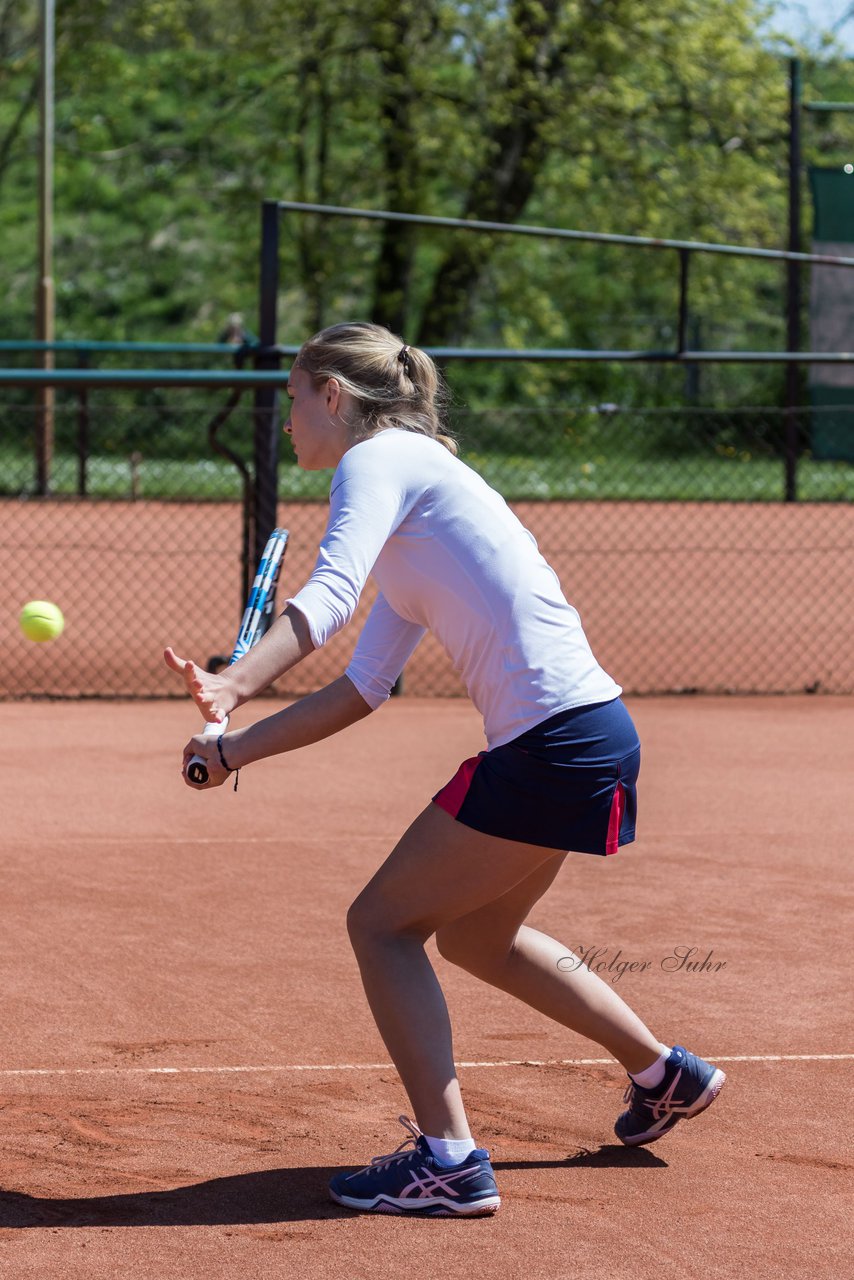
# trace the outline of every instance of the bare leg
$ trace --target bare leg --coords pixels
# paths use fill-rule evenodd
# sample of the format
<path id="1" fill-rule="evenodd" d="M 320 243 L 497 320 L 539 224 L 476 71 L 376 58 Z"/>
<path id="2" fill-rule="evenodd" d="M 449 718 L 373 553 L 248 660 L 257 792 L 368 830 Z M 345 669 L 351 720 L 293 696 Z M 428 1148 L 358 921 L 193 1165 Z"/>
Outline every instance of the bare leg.
<path id="1" fill-rule="evenodd" d="M 492 903 L 437 930 L 437 944 L 441 955 L 486 982 L 513 995 L 541 1013 L 603 1046 L 630 1072 L 638 1072 L 653 1064 L 663 1047 L 615 990 L 569 953 L 567 948 L 552 938 L 522 923 L 535 903 L 549 887 L 563 861 L 563 855 L 534 871 L 526 880 Z"/>
<path id="2" fill-rule="evenodd" d="M 480 976 L 503 987 L 508 953 L 514 950 L 523 917 L 553 879 L 564 857 L 533 846 L 489 837 L 464 826 L 433 804 L 418 817 L 349 910 L 348 925 L 367 997 L 378 1028 L 399 1073 L 420 1127 L 435 1137 L 466 1138 L 470 1136 L 454 1064 L 451 1029 L 444 997 L 423 945 L 434 932 L 450 957 L 475 962 L 469 948 L 462 945 L 462 917 L 475 922 L 494 959 Z M 603 1043 L 632 1071 L 649 1065 L 660 1053 L 659 1043 L 614 991 L 591 974 L 563 973 L 557 969 L 553 948 L 566 957 L 566 949 L 530 929 L 524 952 L 530 959 L 516 967 L 510 990 L 552 1017 Z"/>

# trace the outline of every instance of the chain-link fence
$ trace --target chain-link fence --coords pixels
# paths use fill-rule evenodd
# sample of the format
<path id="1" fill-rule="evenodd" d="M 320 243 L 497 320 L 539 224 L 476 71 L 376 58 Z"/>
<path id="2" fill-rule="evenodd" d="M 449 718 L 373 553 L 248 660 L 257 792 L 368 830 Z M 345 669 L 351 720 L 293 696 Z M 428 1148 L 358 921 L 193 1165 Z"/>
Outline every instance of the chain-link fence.
<path id="1" fill-rule="evenodd" d="M 850 642 L 854 608 L 854 463 L 815 443 L 822 429 L 815 410 L 803 409 L 798 424 L 797 503 L 783 502 L 786 415 L 777 409 L 624 409 L 601 404 L 581 409 L 499 407 L 454 415 L 462 456 L 508 499 L 557 571 L 603 665 L 632 693 L 673 691 L 854 692 L 854 656 Z M 200 396 L 198 391 L 115 392 L 101 389 L 86 396 L 58 393 L 50 497 L 35 497 L 35 409 L 26 394 L 8 392 L 0 420 L 0 627 L 4 652 L 0 696 L 166 696 L 177 692 L 160 656 L 165 643 L 201 661 L 230 651 L 242 605 L 246 540 L 244 479 L 234 462 L 212 450 L 208 428 L 221 414 L 223 394 Z M 285 441 L 279 479 L 279 521 L 291 532 L 279 603 L 309 575 L 325 522 L 329 474 L 300 472 Z M 344 667 L 373 594 L 369 587 L 351 626 L 285 678 L 278 693 L 300 693 L 334 678 Z M 406 693 L 452 695 L 463 691 L 441 648 L 429 635 L 412 657 L 403 681 Z M 19 634 L 16 615 L 28 599 L 54 599 L 66 615 L 66 630 L 53 644 L 33 645 Z M 218 428 L 217 440 L 239 459 L 252 457 L 253 419 L 249 393 Z"/>

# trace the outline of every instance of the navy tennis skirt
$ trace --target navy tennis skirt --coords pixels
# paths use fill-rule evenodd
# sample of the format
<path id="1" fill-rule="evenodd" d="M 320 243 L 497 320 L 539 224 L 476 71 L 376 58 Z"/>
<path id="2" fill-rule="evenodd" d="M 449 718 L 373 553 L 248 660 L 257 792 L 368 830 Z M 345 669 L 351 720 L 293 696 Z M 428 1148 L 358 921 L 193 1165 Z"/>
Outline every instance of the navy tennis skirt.
<path id="1" fill-rule="evenodd" d="M 450 782 L 433 797 L 433 801 L 461 823 L 489 835 L 553 849 L 603 855 L 612 854 L 635 839 L 637 804 L 636 784 L 640 765 L 640 743 L 632 720 L 620 698 L 613 701 L 570 709 L 556 714 L 510 742 L 464 761 Z"/>

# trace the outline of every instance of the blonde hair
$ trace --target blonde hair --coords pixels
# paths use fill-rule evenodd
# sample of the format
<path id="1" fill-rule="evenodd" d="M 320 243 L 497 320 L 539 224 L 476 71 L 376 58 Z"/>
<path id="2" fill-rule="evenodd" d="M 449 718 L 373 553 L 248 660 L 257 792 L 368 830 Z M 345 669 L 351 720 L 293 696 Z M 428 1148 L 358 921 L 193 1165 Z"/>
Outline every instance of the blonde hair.
<path id="1" fill-rule="evenodd" d="M 329 326 L 306 340 L 293 364 L 305 370 L 317 385 L 333 376 L 356 402 L 358 419 L 354 426 L 359 438 L 366 438 L 388 428 L 397 428 L 421 434 L 437 440 L 454 454 L 458 453 L 457 444 L 445 426 L 444 409 L 447 398 L 446 387 L 432 359 L 419 348 L 410 346 L 385 327 L 367 322 L 351 322 Z"/>

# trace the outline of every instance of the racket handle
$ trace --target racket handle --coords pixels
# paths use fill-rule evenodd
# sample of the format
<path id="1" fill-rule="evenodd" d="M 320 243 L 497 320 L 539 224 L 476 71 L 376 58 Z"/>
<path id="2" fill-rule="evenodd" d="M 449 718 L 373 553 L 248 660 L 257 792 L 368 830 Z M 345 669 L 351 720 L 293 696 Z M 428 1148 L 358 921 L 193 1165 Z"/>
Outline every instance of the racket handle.
<path id="1" fill-rule="evenodd" d="M 188 762 L 186 774 L 188 781 L 197 786 L 203 786 L 209 781 L 209 773 L 205 760 L 200 756 L 196 754 Z M 228 717 L 225 717 L 221 722 L 207 722 L 202 735 L 205 739 L 215 739 L 228 730 Z"/>

